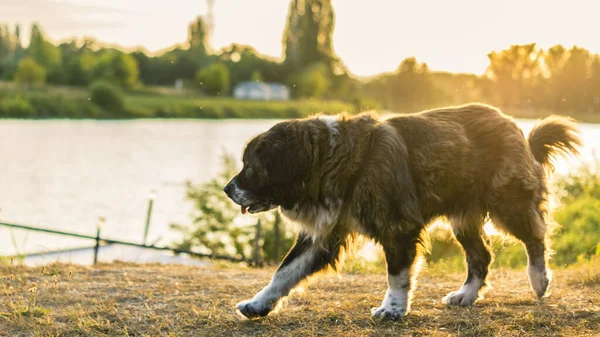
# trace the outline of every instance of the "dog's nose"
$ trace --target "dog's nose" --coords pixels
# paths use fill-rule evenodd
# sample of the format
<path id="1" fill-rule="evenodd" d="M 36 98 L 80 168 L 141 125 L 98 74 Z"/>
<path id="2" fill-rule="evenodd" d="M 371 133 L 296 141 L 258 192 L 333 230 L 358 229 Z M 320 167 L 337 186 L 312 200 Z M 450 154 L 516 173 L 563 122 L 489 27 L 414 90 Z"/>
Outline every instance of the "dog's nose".
<path id="1" fill-rule="evenodd" d="M 223 190 L 229 197 L 232 187 L 231 183 L 228 183 L 224 188 Z"/>

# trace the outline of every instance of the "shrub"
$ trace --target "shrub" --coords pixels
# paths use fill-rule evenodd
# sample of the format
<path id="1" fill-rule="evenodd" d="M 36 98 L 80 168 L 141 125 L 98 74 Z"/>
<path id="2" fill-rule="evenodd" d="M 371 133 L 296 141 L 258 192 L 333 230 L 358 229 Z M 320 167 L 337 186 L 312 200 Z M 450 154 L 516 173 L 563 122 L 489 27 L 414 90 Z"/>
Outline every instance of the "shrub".
<path id="1" fill-rule="evenodd" d="M 330 81 L 327 68 L 324 64 L 318 63 L 305 68 L 297 77 L 296 90 L 298 97 L 311 97 L 315 98 L 322 97 L 324 93 L 328 90 L 331 84 Z"/>
<path id="2" fill-rule="evenodd" d="M 255 236 L 255 223 L 259 218 L 261 222 L 262 234 L 259 243 L 261 254 L 266 261 L 278 262 L 282 256 L 274 256 L 275 240 L 275 232 L 274 228 L 275 220 L 275 215 L 271 212 L 254 216 L 254 219 L 240 215 L 240 210 L 222 191 L 224 185 L 238 172 L 233 156 L 224 156 L 223 161 L 223 171 L 215 178 L 203 184 L 197 185 L 187 182 L 187 197 L 195 206 L 190 225 L 171 224 L 172 229 L 183 234 L 183 239 L 176 244 L 178 248 L 189 250 L 198 250 L 204 253 L 226 255 L 244 259 L 250 259 Z M 293 243 L 294 235 L 282 222 L 280 226 L 280 239 L 279 254 L 284 255 Z"/>
<path id="3" fill-rule="evenodd" d="M 0 101 L 0 117 L 7 118 L 30 118 L 35 117 L 35 110 L 32 106 L 28 100 L 20 96 L 15 97 L 6 98 Z"/>
<path id="4" fill-rule="evenodd" d="M 225 96 L 229 92 L 230 84 L 230 74 L 229 70 L 225 64 L 217 63 L 205 68 L 199 70 L 196 75 L 196 80 L 200 86 L 203 91 L 211 95 L 218 95 Z"/>
<path id="5" fill-rule="evenodd" d="M 31 58 L 25 58 L 19 62 L 18 66 L 17 71 L 14 76 L 14 81 L 20 84 L 33 85 L 40 85 L 45 83 L 46 79 L 46 70 L 34 60 Z"/>
<path id="6" fill-rule="evenodd" d="M 116 113 L 122 113 L 125 109 L 125 104 L 124 95 L 122 91 L 118 88 L 107 82 L 97 81 L 92 84 L 90 88 L 90 95 L 91 101 L 100 107 L 109 112 Z"/>

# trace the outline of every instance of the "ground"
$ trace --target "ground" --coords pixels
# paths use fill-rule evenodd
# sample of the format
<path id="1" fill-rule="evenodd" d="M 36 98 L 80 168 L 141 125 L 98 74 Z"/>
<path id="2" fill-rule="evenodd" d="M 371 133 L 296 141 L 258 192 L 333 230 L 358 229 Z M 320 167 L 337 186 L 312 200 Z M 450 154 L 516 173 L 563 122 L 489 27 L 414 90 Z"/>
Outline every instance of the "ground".
<path id="1" fill-rule="evenodd" d="M 325 273 L 314 278 L 299 291 L 292 293 L 280 311 L 265 318 L 251 321 L 240 317 L 234 310 L 236 302 L 249 298 L 269 281 L 273 268 L 253 269 L 236 265 L 201 267 L 126 264 L 122 263 L 86 267 L 69 265 L 53 265 L 42 268 L 28 268 L 12 264 L 0 265 L 0 336 L 291 336 L 557 336 L 600 336 L 600 265 L 596 262 L 573 268 L 555 270 L 550 296 L 537 301 L 528 285 L 524 270 L 495 270 L 490 277 L 492 285 L 484 298 L 471 308 L 448 308 L 440 300 L 447 293 L 457 289 L 464 277 L 462 273 L 448 273 L 430 266 L 421 272 L 410 315 L 401 322 L 375 321 L 369 315 L 371 307 L 378 306 L 385 291 L 385 274 L 367 274 Z"/>

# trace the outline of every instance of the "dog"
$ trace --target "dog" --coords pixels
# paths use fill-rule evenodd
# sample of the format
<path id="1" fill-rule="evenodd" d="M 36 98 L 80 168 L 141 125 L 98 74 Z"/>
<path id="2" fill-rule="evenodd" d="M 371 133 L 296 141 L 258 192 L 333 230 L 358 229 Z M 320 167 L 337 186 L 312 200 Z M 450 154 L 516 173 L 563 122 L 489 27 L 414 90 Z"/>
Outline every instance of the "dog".
<path id="1" fill-rule="evenodd" d="M 472 306 L 484 286 L 492 258 L 482 228 L 487 219 L 491 219 L 495 227 L 523 242 L 528 256 L 527 272 L 531 288 L 538 297 L 545 296 L 551 277 L 547 264 L 549 220 L 547 212 L 547 175 L 552 169 L 552 159 L 557 156 L 576 155 L 581 144 L 576 123 L 567 117 L 552 116 L 538 122 L 526 138 L 514 120 L 492 106 L 472 103 L 381 120 L 375 113 L 328 115 L 317 115 L 301 119 L 280 122 L 248 143 L 243 154 L 243 169 L 223 188 L 228 197 L 241 207 L 241 212 L 259 213 L 277 208 L 286 219 L 299 225 L 300 230 L 294 245 L 284 258 L 268 285 L 251 299 L 237 304 L 237 310 L 250 319 L 268 315 L 294 287 L 307 277 L 330 266 L 335 268 L 351 237 L 361 235 L 372 239 L 382 246 L 386 261 L 388 287 L 380 306 L 371 310 L 372 317 L 398 320 L 409 312 L 412 287 L 416 273 L 415 262 L 423 245 L 425 228 L 436 219 L 445 218 L 451 225 L 455 238 L 464 250 L 467 264 L 467 275 L 463 285 L 442 300 L 448 305 Z"/>

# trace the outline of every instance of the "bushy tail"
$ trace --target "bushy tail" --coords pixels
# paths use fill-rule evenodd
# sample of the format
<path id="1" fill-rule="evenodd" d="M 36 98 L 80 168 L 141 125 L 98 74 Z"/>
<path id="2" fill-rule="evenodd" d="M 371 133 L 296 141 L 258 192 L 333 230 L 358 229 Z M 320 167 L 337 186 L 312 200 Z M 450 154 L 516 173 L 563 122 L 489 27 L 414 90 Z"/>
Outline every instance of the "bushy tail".
<path id="1" fill-rule="evenodd" d="M 530 132 L 528 138 L 529 145 L 535 159 L 546 168 L 552 168 L 552 160 L 559 156 L 575 155 L 579 153 L 578 148 L 583 144 L 578 134 L 578 128 L 576 123 L 570 118 L 559 116 L 550 116 L 537 123 Z"/>

